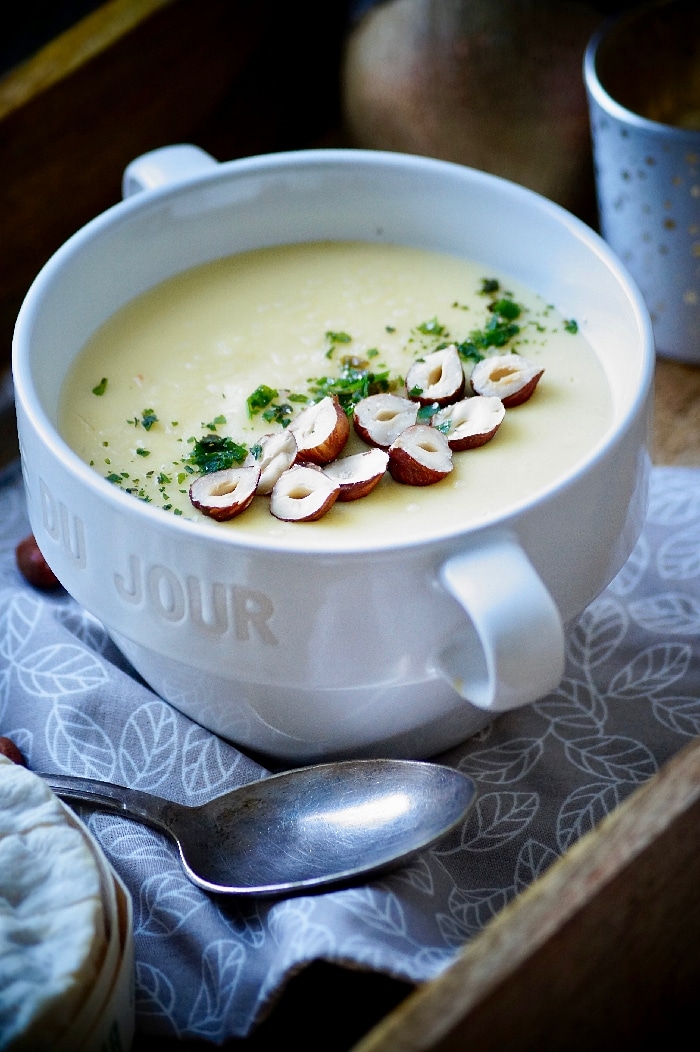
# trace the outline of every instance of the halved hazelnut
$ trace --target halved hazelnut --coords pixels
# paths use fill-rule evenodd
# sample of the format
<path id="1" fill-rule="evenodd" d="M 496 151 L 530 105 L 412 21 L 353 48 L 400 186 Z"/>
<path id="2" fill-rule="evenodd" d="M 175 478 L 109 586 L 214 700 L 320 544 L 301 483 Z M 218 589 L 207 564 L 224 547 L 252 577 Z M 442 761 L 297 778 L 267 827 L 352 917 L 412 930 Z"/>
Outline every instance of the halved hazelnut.
<path id="1" fill-rule="evenodd" d="M 369 444 L 386 450 L 406 428 L 416 423 L 419 405 L 415 401 L 390 393 L 382 393 L 369 396 L 359 401 L 355 407 L 353 419 L 355 429 L 360 438 Z"/>
<path id="2" fill-rule="evenodd" d="M 246 509 L 253 500 L 260 477 L 260 469 L 256 466 L 243 466 L 224 469 L 199 476 L 190 485 L 189 494 L 191 503 L 204 514 L 218 521 L 226 521 L 236 516 Z"/>
<path id="3" fill-rule="evenodd" d="M 257 466 L 260 470 L 260 476 L 257 488 L 259 494 L 268 495 L 272 489 L 279 476 L 293 464 L 297 456 L 298 450 L 297 444 L 294 434 L 287 429 L 283 431 L 263 436 L 260 441 L 261 452 L 257 458 L 251 452 L 246 459 L 245 466 Z"/>
<path id="4" fill-rule="evenodd" d="M 350 431 L 349 420 L 337 397 L 329 395 L 302 410 L 289 426 L 288 430 L 293 433 L 298 447 L 297 461 L 305 461 L 323 465 L 337 458 L 346 444 Z"/>
<path id="5" fill-rule="evenodd" d="M 296 464 L 281 475 L 272 489 L 270 501 L 270 511 L 277 518 L 286 521 L 314 521 L 320 519 L 337 500 L 341 486 L 316 465 Z"/>
<path id="6" fill-rule="evenodd" d="M 505 408 L 511 408 L 521 404 L 531 397 L 545 369 L 517 354 L 505 354 L 486 358 L 477 363 L 471 373 L 471 386 L 477 395 L 499 397 Z"/>
<path id="7" fill-rule="evenodd" d="M 460 401 L 437 411 L 431 419 L 431 424 L 444 433 L 453 452 L 458 452 L 479 447 L 493 438 L 505 417 L 506 410 L 500 398 L 493 396 L 474 396 Z"/>
<path id="8" fill-rule="evenodd" d="M 355 500 L 365 496 L 373 490 L 385 474 L 389 458 L 389 454 L 385 450 L 375 447 L 364 452 L 340 458 L 325 466 L 324 472 L 340 485 L 340 492 L 337 499 L 343 502 Z"/>
<path id="9" fill-rule="evenodd" d="M 393 479 L 398 482 L 415 486 L 424 486 L 433 484 L 444 478 L 453 468 L 452 452 L 445 436 L 433 427 L 423 424 L 417 424 L 405 429 L 390 447 L 388 469 Z"/>
<path id="10" fill-rule="evenodd" d="M 465 385 L 465 377 L 461 359 L 456 346 L 453 344 L 435 351 L 416 361 L 409 369 L 406 376 L 406 385 L 409 397 L 423 405 L 434 403 L 443 406 L 456 401 L 463 396 Z"/>

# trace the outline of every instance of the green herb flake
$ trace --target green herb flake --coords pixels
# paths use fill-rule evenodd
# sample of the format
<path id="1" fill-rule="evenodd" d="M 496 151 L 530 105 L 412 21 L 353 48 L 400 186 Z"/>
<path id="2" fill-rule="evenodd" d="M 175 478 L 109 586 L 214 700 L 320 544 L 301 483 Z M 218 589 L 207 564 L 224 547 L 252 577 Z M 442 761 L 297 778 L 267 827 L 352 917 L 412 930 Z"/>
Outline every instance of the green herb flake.
<path id="1" fill-rule="evenodd" d="M 500 287 L 500 283 L 497 279 L 491 278 L 483 278 L 481 282 L 481 294 L 486 295 L 493 294 L 499 291 Z"/>
<path id="2" fill-rule="evenodd" d="M 482 359 L 490 348 L 502 349 L 521 333 L 520 327 L 515 321 L 522 313 L 523 308 L 509 297 L 503 297 L 489 305 L 489 310 L 492 315 L 483 329 L 471 331 L 468 338 L 457 345 L 458 352 L 463 359 L 471 360 L 477 362 Z"/>
<path id="3" fill-rule="evenodd" d="M 103 396 L 107 388 L 108 383 L 108 379 L 104 376 L 96 386 L 92 388 L 92 393 L 97 396 Z"/>
<path id="4" fill-rule="evenodd" d="M 193 440 L 193 447 L 186 463 L 204 473 L 209 473 L 231 467 L 244 461 L 247 454 L 247 448 L 242 444 L 235 442 L 230 438 L 213 434 L 208 434 L 197 440 Z"/>
<path id="5" fill-rule="evenodd" d="M 218 427 L 226 425 L 226 417 L 223 415 L 218 415 L 214 420 L 208 423 L 203 423 L 202 426 L 208 430 L 213 432 L 217 431 Z"/>
<path id="6" fill-rule="evenodd" d="M 439 409 L 439 405 L 436 401 L 420 406 L 417 413 L 417 421 L 421 423 L 428 423 Z"/>
<path id="7" fill-rule="evenodd" d="M 522 309 L 516 302 L 508 298 L 500 298 L 489 306 L 489 310 L 493 313 L 498 315 L 502 318 L 512 321 L 520 316 Z"/>
<path id="8" fill-rule="evenodd" d="M 325 334 L 326 338 L 333 344 L 346 344 L 351 342 L 352 338 L 348 333 L 328 331 Z"/>
<path id="9" fill-rule="evenodd" d="M 142 410 L 141 420 L 140 422 L 144 429 L 148 431 L 158 422 L 158 418 L 155 412 L 151 407 L 147 409 Z"/>
<path id="10" fill-rule="evenodd" d="M 485 356 L 474 341 L 468 339 L 456 345 L 461 358 L 468 361 L 477 362 L 481 361 Z"/>
<path id="11" fill-rule="evenodd" d="M 576 334 L 578 331 L 578 325 L 577 321 L 573 319 L 568 319 L 565 323 L 564 327 L 566 332 L 573 334 Z"/>
<path id="12" fill-rule="evenodd" d="M 435 317 L 420 324 L 416 327 L 419 332 L 425 335 L 436 336 L 440 336 L 444 335 L 446 331 L 444 326 Z"/>
<path id="13" fill-rule="evenodd" d="M 137 455 L 144 458 L 150 456 L 150 451 L 146 449 L 141 447 L 137 447 L 136 452 Z"/>
<path id="14" fill-rule="evenodd" d="M 276 423 L 286 428 L 291 422 L 293 412 L 292 406 L 287 403 L 273 403 L 266 408 L 262 413 L 262 418 L 269 423 Z"/>
<path id="15" fill-rule="evenodd" d="M 318 401 L 327 396 L 336 396 L 340 404 L 348 415 L 352 415 L 354 407 L 358 402 L 369 395 L 388 391 L 399 384 L 398 379 L 391 381 L 388 371 L 376 373 L 369 369 L 368 363 L 352 357 L 346 357 L 341 363 L 340 374 L 334 377 L 327 376 L 309 380 L 310 390 Z"/>
<path id="16" fill-rule="evenodd" d="M 252 394 L 248 396 L 247 401 L 248 414 L 250 418 L 264 409 L 278 396 L 278 391 L 264 384 L 260 384 Z"/>

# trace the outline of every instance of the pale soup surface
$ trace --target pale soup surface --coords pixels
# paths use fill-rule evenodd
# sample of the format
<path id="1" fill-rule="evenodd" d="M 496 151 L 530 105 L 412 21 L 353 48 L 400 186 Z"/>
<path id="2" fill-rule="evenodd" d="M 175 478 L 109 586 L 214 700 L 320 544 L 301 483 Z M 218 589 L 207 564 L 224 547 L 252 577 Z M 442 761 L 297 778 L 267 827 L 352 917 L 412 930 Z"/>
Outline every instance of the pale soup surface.
<path id="1" fill-rule="evenodd" d="M 337 503 L 316 523 L 284 523 L 270 514 L 268 497 L 258 496 L 244 513 L 218 528 L 307 547 L 312 530 L 314 545 L 345 543 L 349 528 L 359 544 L 421 537 L 432 524 L 442 530 L 478 524 L 542 489 L 577 465 L 604 436 L 612 420 L 611 396 L 600 362 L 571 319 L 566 319 L 529 289 L 474 262 L 422 250 L 391 245 L 334 242 L 285 246 L 241 254 L 189 270 L 140 296 L 102 326 L 78 356 L 61 393 L 60 429 L 68 444 L 95 470 L 126 490 L 191 520 L 204 519 L 188 500 L 193 442 L 208 434 L 223 435 L 248 446 L 282 425 L 249 414 L 247 398 L 262 385 L 280 392 L 273 405 L 288 404 L 298 413 L 304 404 L 287 400 L 286 391 L 309 396 L 310 381 L 339 374 L 344 356 L 351 355 L 375 372 L 404 377 L 413 360 L 451 341 L 461 345 L 483 331 L 494 316 L 488 305 L 504 297 L 523 308 L 514 323 L 519 330 L 504 346 L 485 353 L 518 352 L 546 369 L 531 400 L 510 410 L 494 439 L 479 449 L 454 454 L 454 469 L 445 480 L 428 487 L 403 486 L 387 475 L 370 495 L 355 502 Z M 368 448 L 353 433 L 343 455 Z M 485 282 L 498 282 L 498 290 L 484 291 Z"/>

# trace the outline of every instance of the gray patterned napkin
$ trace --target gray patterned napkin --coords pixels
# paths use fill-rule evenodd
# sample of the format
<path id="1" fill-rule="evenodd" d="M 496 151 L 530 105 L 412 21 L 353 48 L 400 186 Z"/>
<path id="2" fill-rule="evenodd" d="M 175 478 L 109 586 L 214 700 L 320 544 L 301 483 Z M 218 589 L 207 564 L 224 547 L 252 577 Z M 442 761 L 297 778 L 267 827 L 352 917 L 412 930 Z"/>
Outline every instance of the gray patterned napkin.
<path id="1" fill-rule="evenodd" d="M 83 810 L 82 816 L 132 893 L 135 915 L 137 1031 L 217 1042 L 250 1034 L 293 973 L 318 959 L 380 972 L 414 983 L 434 978 L 452 962 L 462 947 L 507 903 L 700 731 L 700 469 L 658 468 L 653 471 L 650 513 L 642 538 L 620 575 L 569 631 L 566 677 L 558 690 L 537 704 L 501 717 L 474 738 L 438 759 L 468 772 L 477 783 L 480 798 L 463 827 L 400 871 L 361 887 L 276 901 L 220 900 L 195 888 L 182 873 L 174 847 L 161 835 L 124 818 Z M 109 640 L 101 625 L 64 593 L 42 594 L 25 583 L 15 567 L 14 546 L 29 530 L 20 475 L 16 470 L 0 484 L 0 733 L 14 738 L 33 770 L 70 773 L 117 781 L 192 805 L 265 773 L 255 762 L 171 708 L 148 689 Z"/>

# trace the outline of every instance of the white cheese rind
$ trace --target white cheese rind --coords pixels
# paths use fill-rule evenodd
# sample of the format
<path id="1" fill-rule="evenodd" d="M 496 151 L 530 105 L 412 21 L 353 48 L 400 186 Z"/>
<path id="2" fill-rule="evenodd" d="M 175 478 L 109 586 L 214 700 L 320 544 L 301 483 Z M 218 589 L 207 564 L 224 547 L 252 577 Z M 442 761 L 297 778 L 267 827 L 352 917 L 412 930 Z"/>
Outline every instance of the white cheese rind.
<path id="1" fill-rule="evenodd" d="M 99 869 L 84 836 L 70 824 L 59 800 L 38 776 L 0 756 L 0 1048 L 41 1050 L 55 1048 L 58 1038 L 69 1026 L 97 975 L 106 949 L 105 925 Z"/>

